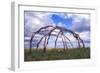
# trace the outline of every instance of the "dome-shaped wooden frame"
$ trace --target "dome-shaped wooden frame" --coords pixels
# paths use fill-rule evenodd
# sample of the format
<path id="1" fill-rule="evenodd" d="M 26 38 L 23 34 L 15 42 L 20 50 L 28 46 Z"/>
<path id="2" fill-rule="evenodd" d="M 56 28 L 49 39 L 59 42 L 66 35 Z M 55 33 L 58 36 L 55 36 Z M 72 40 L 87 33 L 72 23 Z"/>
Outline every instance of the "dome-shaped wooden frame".
<path id="1" fill-rule="evenodd" d="M 70 30 L 63 27 L 57 26 L 53 27 L 55 26 L 47 25 L 49 26 L 42 27 L 37 31 L 32 33 L 32 35 L 30 41 L 30 54 L 32 50 L 32 42 L 36 34 L 39 34 L 40 32 L 44 33 L 44 36 L 39 40 L 40 41 L 36 44 L 38 49 L 39 45 L 44 38 L 44 42 L 43 40 L 44 43 L 43 48 L 43 52 L 46 52 L 46 47 L 47 49 L 48 42 L 50 38 L 51 35 L 52 37 L 52 35 L 56 37 L 55 44 L 55 49 L 56 47 L 56 46 L 59 35 L 64 36 L 62 37 L 62 41 L 63 45 L 65 51 L 66 48 L 68 48 L 66 40 L 68 40 L 70 43 L 72 48 L 73 46 L 73 44 L 72 44 L 70 39 L 66 36 L 65 37 L 64 32 L 66 32 L 72 34 L 74 38 L 78 41 L 78 48 L 84 48 L 85 46 L 84 42 L 83 41 L 78 34 Z M 56 34 L 50 34 L 56 30 L 56 29 L 60 31 L 55 35 Z M 47 34 L 46 32 L 49 28 L 53 28 L 51 29 L 50 30 Z M 56 33 L 56 32 L 55 31 L 55 33 Z M 81 46 L 81 44 L 82 44 L 82 45 Z"/>

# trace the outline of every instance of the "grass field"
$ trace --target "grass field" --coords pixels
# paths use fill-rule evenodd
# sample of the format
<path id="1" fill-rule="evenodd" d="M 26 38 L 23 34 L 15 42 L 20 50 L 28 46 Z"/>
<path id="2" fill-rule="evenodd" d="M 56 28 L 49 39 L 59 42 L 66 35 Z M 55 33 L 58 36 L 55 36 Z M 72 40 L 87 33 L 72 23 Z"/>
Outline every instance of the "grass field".
<path id="1" fill-rule="evenodd" d="M 27 49 L 24 50 L 24 60 L 25 62 L 30 61 L 36 61 L 49 60 L 58 60 L 71 59 L 83 59 L 90 58 L 90 48 L 81 48 L 79 49 L 68 49 L 65 51 L 61 49 L 50 49 L 48 50 L 44 53 L 42 49 L 37 49 L 39 50 L 34 49 L 32 50 L 32 54 L 29 54 L 29 50 Z"/>

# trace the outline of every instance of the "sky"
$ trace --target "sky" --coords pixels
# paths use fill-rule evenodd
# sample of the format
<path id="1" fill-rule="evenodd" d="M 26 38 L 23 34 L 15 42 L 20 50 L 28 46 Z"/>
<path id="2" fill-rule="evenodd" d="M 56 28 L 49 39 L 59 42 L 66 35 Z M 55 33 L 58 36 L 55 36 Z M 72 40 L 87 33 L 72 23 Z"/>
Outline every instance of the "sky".
<path id="1" fill-rule="evenodd" d="M 39 28 L 49 25 L 51 25 L 55 27 L 56 26 L 65 27 L 63 28 L 69 29 L 75 32 L 76 33 L 78 33 L 81 38 L 84 42 L 86 47 L 90 47 L 90 15 L 88 14 L 82 14 L 74 13 L 58 12 L 42 12 L 28 11 L 24 11 L 24 46 L 25 48 L 29 48 L 29 41 L 31 37 L 32 33 L 32 32 L 36 32 Z M 73 36 L 68 33 L 64 33 L 71 41 L 73 43 L 74 47 L 77 47 L 77 42 L 73 37 Z M 56 38 L 57 37 L 51 36 L 47 48 L 54 48 L 54 42 Z M 33 48 L 36 47 L 36 44 L 43 35 L 39 34 L 37 34 L 33 40 Z M 59 37 L 57 42 L 57 46 L 58 48 L 62 48 L 63 46 L 62 42 L 61 37 Z M 43 41 L 42 41 L 39 46 L 41 49 L 43 46 Z M 69 41 L 68 43 L 69 47 L 70 47 Z M 55 34 L 57 33 L 52 32 Z M 57 29 L 56 31 L 58 31 Z"/>

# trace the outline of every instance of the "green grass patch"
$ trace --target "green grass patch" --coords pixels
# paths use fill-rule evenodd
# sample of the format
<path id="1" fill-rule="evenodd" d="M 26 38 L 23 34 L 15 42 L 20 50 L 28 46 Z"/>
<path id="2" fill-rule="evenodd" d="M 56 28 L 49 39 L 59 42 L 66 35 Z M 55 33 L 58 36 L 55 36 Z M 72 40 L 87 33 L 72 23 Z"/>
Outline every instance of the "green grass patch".
<path id="1" fill-rule="evenodd" d="M 84 48 L 76 49 L 78 48 L 74 49 L 68 49 L 64 51 L 63 49 L 50 49 L 48 50 L 44 53 L 42 49 L 34 49 L 32 50 L 32 54 L 29 53 L 29 49 L 25 49 L 24 52 L 24 61 L 36 61 L 49 60 L 58 60 L 71 59 L 85 59 L 90 58 L 90 48 Z"/>

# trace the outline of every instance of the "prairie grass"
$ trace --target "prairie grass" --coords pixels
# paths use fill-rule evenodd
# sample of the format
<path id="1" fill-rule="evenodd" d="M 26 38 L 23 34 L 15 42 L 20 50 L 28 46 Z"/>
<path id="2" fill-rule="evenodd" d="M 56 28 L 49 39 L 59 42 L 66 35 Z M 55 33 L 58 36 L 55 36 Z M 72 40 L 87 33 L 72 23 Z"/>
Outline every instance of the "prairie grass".
<path id="1" fill-rule="evenodd" d="M 90 48 L 79 48 L 81 49 L 77 48 L 71 49 L 67 49 L 64 51 L 63 49 L 59 48 L 60 49 L 56 48 L 58 49 L 49 49 L 44 53 L 42 49 L 32 49 L 32 54 L 29 53 L 29 49 L 25 49 L 24 52 L 24 60 L 25 62 L 30 61 L 37 61 L 50 60 L 61 60 L 74 59 L 85 59 L 90 58 Z"/>

